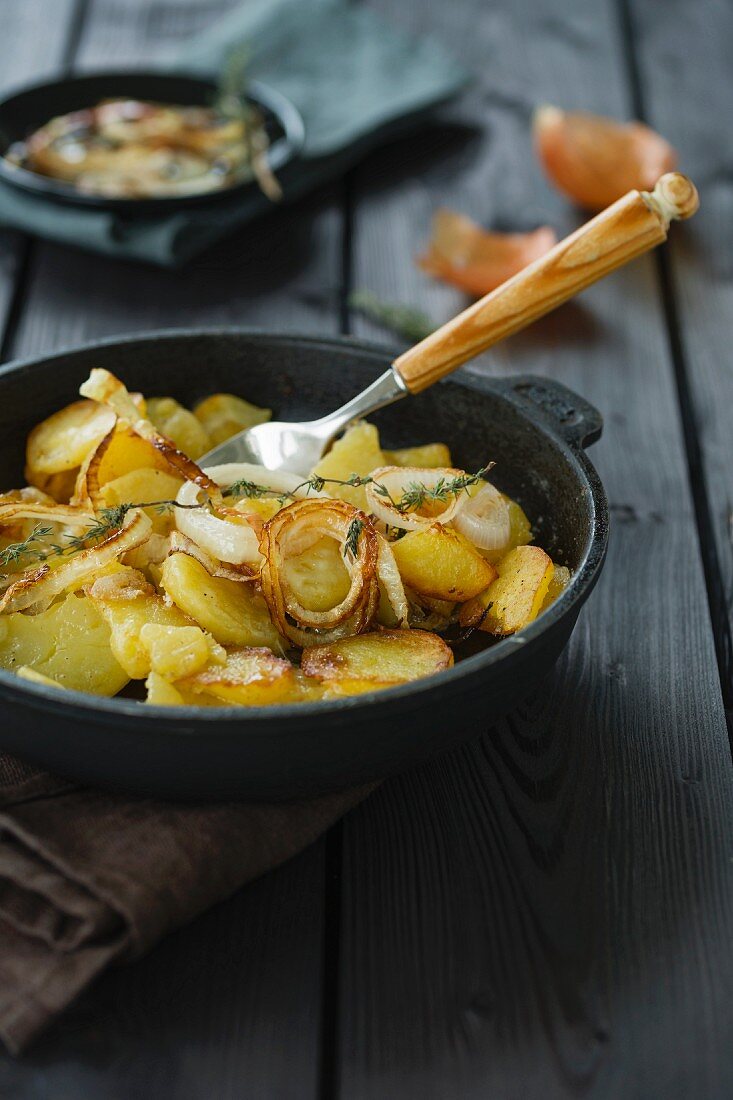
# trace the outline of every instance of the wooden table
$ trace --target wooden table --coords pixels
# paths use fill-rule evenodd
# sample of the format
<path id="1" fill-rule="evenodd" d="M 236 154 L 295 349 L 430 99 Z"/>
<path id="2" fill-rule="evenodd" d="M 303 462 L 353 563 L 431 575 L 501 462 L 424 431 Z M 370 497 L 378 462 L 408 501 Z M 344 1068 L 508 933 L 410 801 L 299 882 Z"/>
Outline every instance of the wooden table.
<path id="1" fill-rule="evenodd" d="M 533 106 L 544 101 L 648 120 L 680 148 L 682 166 L 700 185 L 703 212 L 660 253 L 611 278 L 471 368 L 500 373 L 532 371 L 565 381 L 603 409 L 607 427 L 594 455 L 613 504 L 613 532 L 607 569 L 549 686 L 517 713 L 455 753 L 383 787 L 321 842 L 161 944 L 146 960 L 109 974 L 22 1062 L 0 1061 L 2 1098 L 374 1098 L 727 1097 L 733 1094 L 733 773 L 726 722 L 733 700 L 731 629 L 733 457 L 732 287 L 733 221 L 731 146 L 733 8 L 721 0 L 566 0 L 552 4 L 531 0 L 380 0 L 379 6 L 407 28 L 435 33 L 479 74 L 474 88 L 431 129 L 379 151 L 338 183 L 263 221 L 178 275 L 115 262 L 6 234 L 1 241 L 0 322 L 5 359 L 42 353 L 104 335 L 170 326 L 226 323 L 384 339 L 384 333 L 349 313 L 348 291 L 365 286 L 387 299 L 421 304 L 437 324 L 462 306 L 460 295 L 426 280 L 412 265 L 435 207 L 446 202 L 490 225 L 524 229 L 547 221 L 565 233 L 579 216 L 545 184 L 531 152 L 527 123 Z M 233 4 L 227 0 L 0 0 L 0 72 L 4 87 L 69 65 L 82 68 L 141 61 L 179 44 Z"/>

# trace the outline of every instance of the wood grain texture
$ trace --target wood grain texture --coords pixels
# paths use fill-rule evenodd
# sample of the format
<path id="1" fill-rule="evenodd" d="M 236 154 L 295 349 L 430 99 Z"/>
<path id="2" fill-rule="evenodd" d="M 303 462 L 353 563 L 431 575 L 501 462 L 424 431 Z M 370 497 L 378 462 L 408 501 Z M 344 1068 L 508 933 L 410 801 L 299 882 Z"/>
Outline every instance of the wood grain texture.
<path id="1" fill-rule="evenodd" d="M 307 1100 L 318 1092 L 323 964 L 325 840 L 171 938 L 140 963 L 106 975 L 73 1012 L 20 1063 L 0 1059 L 0 1095 L 25 1099 L 44 1094 L 57 1100 L 164 1097 L 171 1100 L 255 1100 L 267 1096 Z M 332 189 L 258 223 L 182 273 L 160 271 L 40 243 L 35 246 L 12 348 L 16 357 L 36 354 L 102 336 L 161 327 L 232 324 L 332 333 L 338 331 L 342 217 Z M 237 1 L 198 4 L 188 0 L 92 0 L 79 39 L 78 61 L 81 67 L 134 63 L 180 48 L 181 43 Z"/>
<path id="2" fill-rule="evenodd" d="M 650 197 L 633 190 L 580 227 L 546 253 L 400 356 L 393 365 L 412 393 L 418 393 L 482 352 L 520 331 L 610 273 L 666 240 L 668 223 L 659 206 L 666 190 L 661 180 Z M 681 175 L 671 175 L 670 180 L 685 180 Z M 690 184 L 688 199 L 695 188 Z"/>
<path id="3" fill-rule="evenodd" d="M 564 658 L 545 690 L 520 713 L 457 754 L 385 787 L 345 828 L 338 1083 L 342 1097 L 618 1097 L 724 1097 L 733 1090 L 733 1065 L 729 1045 L 733 959 L 729 935 L 733 895 L 731 803 L 733 780 L 677 404 L 677 392 L 654 262 L 644 258 L 482 359 L 470 370 L 531 371 L 560 378 L 599 406 L 606 417 L 605 437 L 592 453 L 610 493 L 614 518 L 608 565 Z M 413 3 L 400 8 L 403 23 L 439 34 L 480 74 L 464 106 L 445 112 L 443 130 L 375 156 L 352 180 L 354 284 L 393 300 L 421 305 L 438 324 L 463 304 L 460 294 L 426 280 L 410 261 L 425 241 L 433 208 L 446 204 L 489 226 L 521 230 L 548 223 L 566 233 L 579 216 L 547 187 L 532 156 L 528 131 L 530 111 L 540 101 L 624 117 L 631 102 L 614 4 L 570 2 L 551 10 L 526 0 L 512 5 Z M 378 329 L 355 318 L 355 331 L 373 336 Z"/>
<path id="4" fill-rule="evenodd" d="M 676 0 L 666 6 L 664 20 L 649 0 L 636 0 L 628 14 L 641 111 L 678 148 L 680 163 L 699 175 L 702 195 L 701 213 L 670 245 L 664 270 L 667 307 L 674 330 L 673 349 L 677 362 L 685 416 L 688 422 L 691 474 L 701 499 L 710 598 L 718 637 L 718 651 L 727 709 L 733 714 L 733 550 L 733 448 L 728 411 L 733 401 L 733 373 L 730 366 L 730 333 L 733 310 L 733 224 L 733 170 L 725 122 L 733 108 L 733 87 L 729 73 L 730 49 L 733 38 L 733 8 L 716 0 L 704 0 L 692 9 Z M 680 73 L 684 71 L 685 95 L 677 99 L 675 92 Z"/>
<path id="5" fill-rule="evenodd" d="M 3 94 L 18 85 L 40 78 L 56 69 L 62 62 L 71 35 L 77 6 L 76 0 L 56 0 L 54 21 L 46 22 L 47 4 L 42 0 L 23 0 L 22 4 L 13 0 L 0 0 L 0 90 Z M 14 301 L 15 290 L 25 258 L 26 242 L 20 233 L 0 229 L 0 346 L 5 346 L 5 335 Z M 39 36 L 36 28 L 44 21 L 45 33 Z"/>

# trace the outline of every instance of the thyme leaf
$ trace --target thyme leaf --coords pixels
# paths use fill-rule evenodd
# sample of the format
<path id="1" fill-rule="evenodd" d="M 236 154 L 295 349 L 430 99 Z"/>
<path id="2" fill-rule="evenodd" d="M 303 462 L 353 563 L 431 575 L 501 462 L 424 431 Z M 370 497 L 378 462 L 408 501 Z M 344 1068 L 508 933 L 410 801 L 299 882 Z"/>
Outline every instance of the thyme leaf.
<path id="1" fill-rule="evenodd" d="M 343 552 L 345 558 L 349 553 L 353 559 L 356 559 L 358 551 L 358 545 L 359 539 L 364 527 L 364 522 L 360 517 L 355 517 L 351 522 L 348 529 Z"/>
<path id="2" fill-rule="evenodd" d="M 420 342 L 434 330 L 435 326 L 427 315 L 415 307 L 385 302 L 368 290 L 355 290 L 349 297 L 348 303 L 349 307 L 402 337 L 407 341 L 414 343 Z"/>

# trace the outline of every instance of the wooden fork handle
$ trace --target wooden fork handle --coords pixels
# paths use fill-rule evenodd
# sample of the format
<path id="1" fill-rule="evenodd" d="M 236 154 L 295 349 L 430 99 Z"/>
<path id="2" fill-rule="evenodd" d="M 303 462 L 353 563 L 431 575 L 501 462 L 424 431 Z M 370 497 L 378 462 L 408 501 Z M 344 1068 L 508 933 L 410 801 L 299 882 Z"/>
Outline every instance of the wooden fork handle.
<path id="1" fill-rule="evenodd" d="M 680 173 L 667 173 L 660 178 L 652 192 L 631 191 L 555 246 L 547 253 L 396 359 L 393 366 L 409 391 L 416 394 L 499 341 L 526 327 L 605 275 L 665 240 L 671 221 L 690 217 L 698 209 L 698 194 L 692 182 Z"/>

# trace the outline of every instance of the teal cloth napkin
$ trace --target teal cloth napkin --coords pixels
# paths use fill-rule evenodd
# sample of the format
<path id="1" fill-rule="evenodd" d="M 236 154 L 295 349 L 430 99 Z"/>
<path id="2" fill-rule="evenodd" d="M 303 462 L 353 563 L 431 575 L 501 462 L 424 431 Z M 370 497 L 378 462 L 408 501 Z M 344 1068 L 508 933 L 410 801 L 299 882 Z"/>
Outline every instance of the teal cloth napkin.
<path id="1" fill-rule="evenodd" d="M 468 79 L 465 70 L 429 38 L 415 39 L 387 24 L 370 9 L 341 0 L 252 0 L 197 37 L 171 67 L 217 78 L 230 49 L 246 41 L 251 50 L 250 75 L 284 93 L 300 110 L 305 122 L 306 140 L 302 155 L 279 173 L 285 201 L 291 201 L 325 180 L 339 175 L 380 142 L 423 121 L 429 108 L 455 94 Z M 70 207 L 27 195 L 7 185 L 0 185 L 0 225 L 117 257 L 140 260 L 166 267 L 178 267 L 273 205 L 256 188 L 207 207 L 192 208 L 161 216 L 133 216 Z"/>

